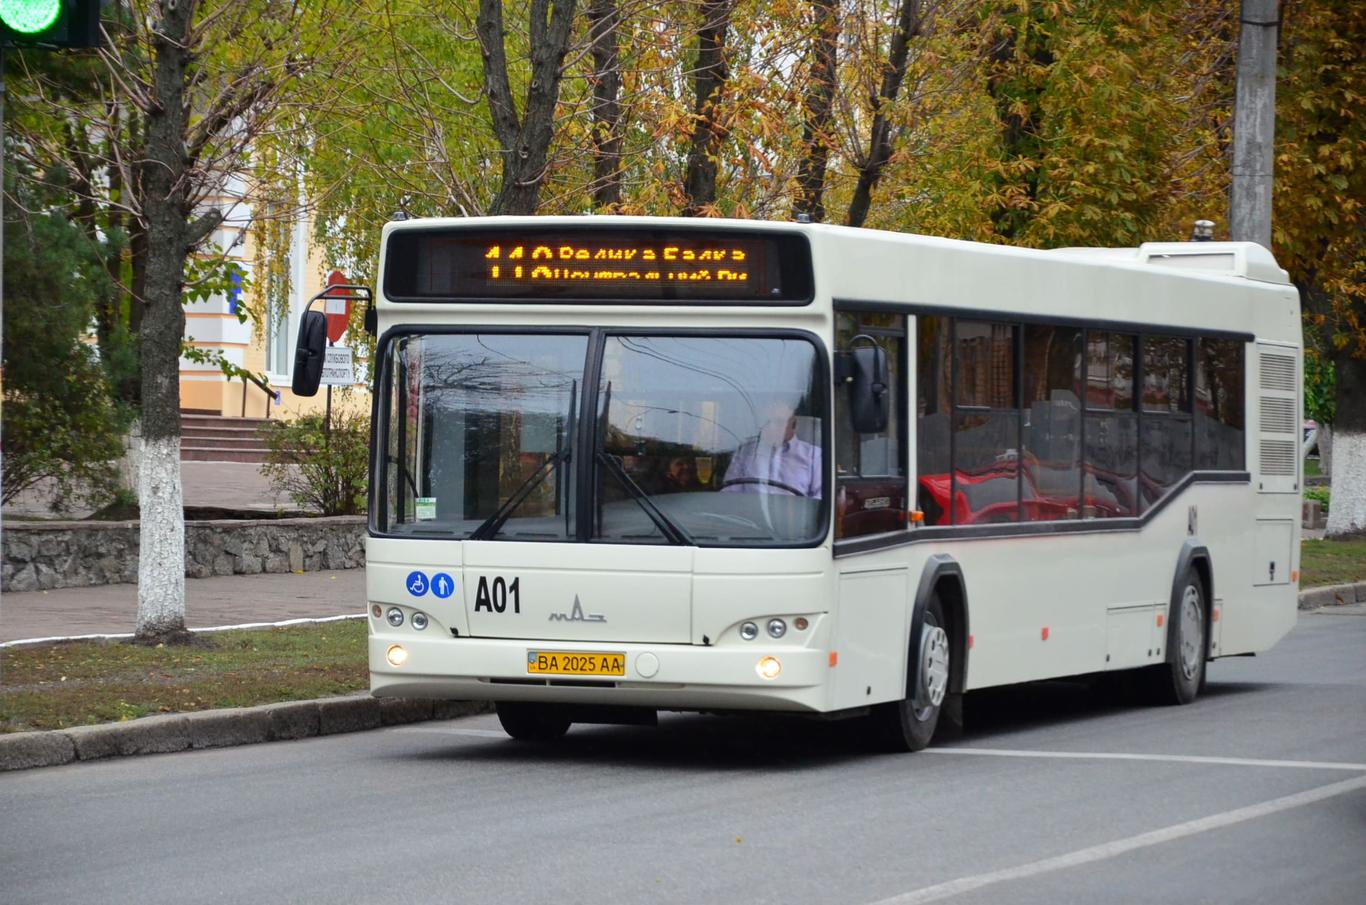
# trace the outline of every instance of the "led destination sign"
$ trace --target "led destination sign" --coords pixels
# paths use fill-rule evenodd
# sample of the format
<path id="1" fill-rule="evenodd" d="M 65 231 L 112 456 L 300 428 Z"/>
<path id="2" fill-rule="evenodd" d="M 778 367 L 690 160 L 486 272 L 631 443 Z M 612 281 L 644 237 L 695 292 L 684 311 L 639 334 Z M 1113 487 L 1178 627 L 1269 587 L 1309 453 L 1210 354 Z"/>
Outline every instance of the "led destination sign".
<path id="1" fill-rule="evenodd" d="M 812 282 L 809 250 L 805 238 L 798 235 L 723 232 L 718 230 L 532 229 L 400 231 L 390 236 L 386 266 L 386 295 L 393 300 L 454 301 L 495 300 L 530 301 L 556 300 L 663 303 L 689 301 L 719 304 L 801 304 L 810 300 Z"/>

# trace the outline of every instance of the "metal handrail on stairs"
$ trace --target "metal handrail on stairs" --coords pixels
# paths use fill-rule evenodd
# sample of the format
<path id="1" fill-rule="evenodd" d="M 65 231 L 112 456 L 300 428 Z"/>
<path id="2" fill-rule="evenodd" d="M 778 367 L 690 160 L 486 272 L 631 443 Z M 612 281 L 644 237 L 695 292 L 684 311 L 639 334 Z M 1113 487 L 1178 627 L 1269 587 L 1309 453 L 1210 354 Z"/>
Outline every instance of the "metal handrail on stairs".
<path id="1" fill-rule="evenodd" d="M 249 382 L 255 385 L 267 394 L 266 419 L 270 418 L 272 402 L 278 403 L 280 399 L 279 391 L 272 390 L 269 385 L 254 375 L 246 373 L 239 374 L 243 381 L 243 387 L 241 413 L 242 417 L 246 417 L 247 386 Z"/>

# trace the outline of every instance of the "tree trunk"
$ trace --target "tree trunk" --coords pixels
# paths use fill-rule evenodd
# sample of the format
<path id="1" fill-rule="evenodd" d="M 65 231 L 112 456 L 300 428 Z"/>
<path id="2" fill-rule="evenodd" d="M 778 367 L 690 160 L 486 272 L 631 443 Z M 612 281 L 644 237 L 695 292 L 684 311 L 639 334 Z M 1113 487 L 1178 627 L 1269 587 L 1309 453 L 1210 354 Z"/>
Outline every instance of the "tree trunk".
<path id="1" fill-rule="evenodd" d="M 698 30 L 698 57 L 694 78 L 695 98 L 694 123 L 683 186 L 685 201 L 684 216 L 696 216 L 715 203 L 717 194 L 718 154 L 727 133 L 720 121 L 719 109 L 729 75 L 726 54 L 727 33 L 734 0 L 701 0 L 702 22 Z"/>
<path id="2" fill-rule="evenodd" d="M 524 115 L 519 117 L 511 92 L 507 69 L 502 0 L 480 0 L 476 28 L 481 45 L 485 81 L 495 133 L 503 147 L 503 167 L 501 188 L 490 207 L 489 214 L 535 214 L 538 205 L 539 193 L 545 178 L 563 64 L 575 11 L 576 0 L 540 0 L 532 0 L 529 11 L 531 76 L 527 90 Z"/>
<path id="3" fill-rule="evenodd" d="M 1319 455 L 1319 464 L 1321 475 L 1331 478 L 1333 434 L 1333 427 L 1329 424 L 1319 423 L 1318 430 L 1317 444 Z"/>
<path id="4" fill-rule="evenodd" d="M 814 222 L 822 222 L 825 216 L 823 194 L 827 165 L 831 144 L 831 117 L 837 72 L 837 48 L 839 33 L 838 5 L 836 0 L 814 0 L 816 18 L 810 78 L 804 99 L 803 157 L 800 164 L 793 210 L 794 219 L 804 214 Z"/>
<path id="5" fill-rule="evenodd" d="M 1329 538 L 1346 536 L 1366 532 L 1366 360 L 1353 356 L 1350 349 L 1335 353 L 1336 379 L 1336 414 L 1333 429 L 1330 483 L 1331 495 L 1326 533 Z"/>
<path id="6" fill-rule="evenodd" d="M 887 113 L 898 97 L 908 67 L 910 40 L 919 35 L 923 23 L 919 0 L 901 0 L 898 11 L 897 24 L 892 40 L 880 90 L 874 101 L 874 114 L 870 135 L 868 151 L 858 163 L 858 178 L 845 221 L 847 225 L 862 226 L 866 220 L 871 204 L 871 193 L 880 181 L 893 152 L 892 127 Z"/>
<path id="7" fill-rule="evenodd" d="M 185 540 L 180 460 L 179 361 L 185 320 L 181 297 L 186 257 L 189 251 L 186 198 L 186 153 L 187 107 L 184 96 L 189 58 L 185 48 L 197 4 L 192 0 L 162 3 L 162 16 L 154 44 L 154 76 L 155 106 L 146 121 L 146 160 L 141 164 L 142 216 L 145 224 L 147 248 L 141 335 L 141 421 L 143 444 L 139 473 L 140 535 L 138 609 L 135 637 L 142 641 L 174 639 L 185 634 Z"/>
<path id="8" fill-rule="evenodd" d="M 610 210 L 620 203 L 622 189 L 621 166 L 622 135 L 621 131 L 622 107 L 620 100 L 621 79 L 618 46 L 621 19 L 617 0 L 593 0 L 589 13 L 589 35 L 592 48 L 594 101 L 592 111 L 593 169 L 593 209 L 597 211 Z"/>

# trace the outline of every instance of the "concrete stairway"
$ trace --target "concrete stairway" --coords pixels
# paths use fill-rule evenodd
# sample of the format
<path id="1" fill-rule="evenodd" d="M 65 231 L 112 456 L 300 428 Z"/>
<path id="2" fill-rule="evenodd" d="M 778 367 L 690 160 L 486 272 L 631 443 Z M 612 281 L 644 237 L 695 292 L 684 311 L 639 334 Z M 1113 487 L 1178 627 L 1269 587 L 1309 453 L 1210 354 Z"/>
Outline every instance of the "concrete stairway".
<path id="1" fill-rule="evenodd" d="M 181 461 L 203 461 L 260 463 L 265 461 L 267 449 L 260 428 L 271 423 L 271 419 L 236 417 L 203 414 L 181 413 L 182 432 L 181 449 Z"/>

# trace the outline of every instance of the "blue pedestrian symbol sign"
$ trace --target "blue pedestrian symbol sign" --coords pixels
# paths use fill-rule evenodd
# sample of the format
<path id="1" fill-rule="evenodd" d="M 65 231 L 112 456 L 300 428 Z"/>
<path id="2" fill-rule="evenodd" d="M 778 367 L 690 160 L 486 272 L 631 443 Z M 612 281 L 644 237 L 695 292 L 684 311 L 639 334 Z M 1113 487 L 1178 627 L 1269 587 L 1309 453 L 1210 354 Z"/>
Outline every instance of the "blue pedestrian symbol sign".
<path id="1" fill-rule="evenodd" d="M 429 587 L 427 577 L 422 571 L 413 571 L 407 576 L 406 585 L 408 592 L 415 597 L 423 597 L 427 592 Z"/>
<path id="2" fill-rule="evenodd" d="M 431 586 L 432 592 L 437 598 L 444 599 L 450 597 L 455 588 L 455 583 L 449 574 L 437 572 L 431 576 Z"/>

